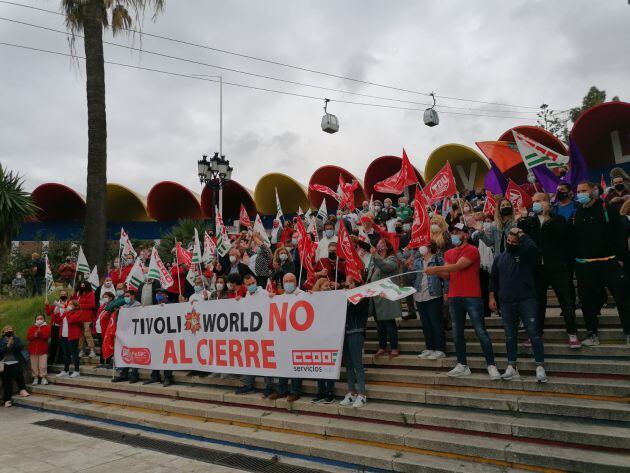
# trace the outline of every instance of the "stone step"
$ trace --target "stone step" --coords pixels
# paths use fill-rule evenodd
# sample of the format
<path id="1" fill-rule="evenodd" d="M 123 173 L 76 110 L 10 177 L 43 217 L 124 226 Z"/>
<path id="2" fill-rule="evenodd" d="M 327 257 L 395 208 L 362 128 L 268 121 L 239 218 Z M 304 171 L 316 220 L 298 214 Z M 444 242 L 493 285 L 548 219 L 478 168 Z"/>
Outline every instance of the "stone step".
<path id="1" fill-rule="evenodd" d="M 544 343 L 545 358 L 550 358 L 556 356 L 615 357 L 626 360 L 630 359 L 630 348 L 624 344 L 603 344 L 592 347 L 584 347 L 578 350 L 574 350 L 569 348 L 566 343 Z M 400 353 L 416 354 L 424 348 L 420 343 L 402 340 L 399 344 Z M 470 340 L 467 344 L 467 350 L 468 354 L 482 354 L 481 347 L 477 341 Z M 505 343 L 497 342 L 493 342 L 493 348 L 495 356 L 505 357 L 506 349 Z M 366 340 L 364 347 L 365 352 L 369 354 L 375 353 L 379 347 L 377 341 Z M 518 353 L 520 357 L 527 358 L 532 356 L 531 349 L 526 348 L 519 344 Z M 447 354 L 455 354 L 455 348 L 453 342 L 447 342 L 446 346 Z"/>
<path id="2" fill-rule="evenodd" d="M 574 446 L 522 442 L 514 437 L 501 438 L 416 428 L 405 425 L 379 425 L 347 419 L 327 418 L 319 416 L 269 411 L 264 409 L 218 406 L 197 402 L 168 401 L 156 398 L 123 393 L 99 393 L 97 403 L 90 401 L 91 391 L 77 388 L 54 391 L 54 387 L 49 389 L 58 396 L 37 395 L 31 400 L 32 406 L 41 402 L 42 408 L 64 410 L 85 415 L 103 416 L 112 420 L 127 421 L 130 417 L 148 427 L 171 430 L 214 438 L 227 423 L 235 423 L 239 429 L 251 429 L 261 437 L 270 437 L 274 434 L 287 433 L 293 441 L 293 448 L 311 439 L 331 439 L 354 446 L 354 456 L 360 455 L 360 447 L 372 448 L 379 446 L 392 451 L 402 448 L 416 452 L 433 452 L 461 456 L 470 461 L 481 460 L 493 462 L 497 466 L 533 466 L 545 468 L 560 468 L 572 471 L 615 471 L 630 464 L 630 454 L 618 452 L 605 452 L 585 449 Z M 324 448 L 330 452 L 330 445 Z M 103 403 L 107 409 L 101 409 Z M 238 432 L 243 435 L 249 432 Z"/>
<path id="3" fill-rule="evenodd" d="M 630 406 L 627 398 L 607 396 L 593 396 L 576 394 L 558 393 L 553 391 L 541 392 L 501 388 L 508 382 L 498 382 L 495 389 L 471 386 L 436 385 L 432 386 L 380 384 L 367 384 L 367 395 L 369 399 L 399 404 L 410 403 L 433 407 L 463 407 L 493 411 L 520 412 L 523 404 L 523 412 L 530 414 L 540 414 L 564 417 L 576 417 L 582 419 L 597 419 L 618 422 L 630 422 Z M 176 385 L 165 389 L 160 385 L 154 384 L 144 386 L 140 383 L 111 383 L 111 371 L 82 366 L 81 372 L 88 377 L 77 378 L 79 382 L 101 389 L 119 389 L 127 391 L 161 394 L 168 392 L 188 392 L 191 388 L 198 398 L 239 404 L 264 403 L 258 405 L 275 406 L 274 402 L 260 399 L 260 394 L 244 396 L 234 394 L 235 389 L 242 385 L 239 379 L 200 378 L 191 378 L 182 373 L 175 373 Z M 304 380 L 302 390 L 305 395 L 316 393 L 316 381 Z M 341 398 L 346 394 L 345 382 L 337 382 L 334 393 Z M 67 378 L 59 379 L 51 377 L 52 382 L 73 384 L 76 380 Z M 149 371 L 140 370 L 140 379 L 148 379 Z M 257 387 L 262 390 L 263 386 L 262 378 L 257 378 Z M 579 414 L 568 407 L 573 403 L 578 407 Z M 317 408 L 329 406 L 316 405 Z M 275 402 L 282 404 L 283 399 Z"/>
<path id="4" fill-rule="evenodd" d="M 622 359 L 591 358 L 576 356 L 563 358 L 559 357 L 547 358 L 545 362 L 546 369 L 551 373 L 575 373 L 580 375 L 617 376 L 630 376 L 630 360 Z M 415 354 L 411 355 L 403 354 L 395 358 L 384 357 L 374 358 L 371 353 L 363 356 L 363 361 L 366 366 L 376 366 L 396 369 L 403 368 L 423 368 L 449 371 L 455 364 L 454 354 L 443 359 L 433 360 L 419 359 Z M 486 371 L 486 360 L 481 356 L 476 355 L 467 357 L 468 364 L 472 371 Z M 521 373 L 530 373 L 534 371 L 536 365 L 529 355 L 518 360 L 518 368 Z M 499 359 L 495 361 L 499 370 L 505 370 L 507 363 L 505 359 Z M 578 354 L 589 352 L 589 348 L 578 350 Z"/>

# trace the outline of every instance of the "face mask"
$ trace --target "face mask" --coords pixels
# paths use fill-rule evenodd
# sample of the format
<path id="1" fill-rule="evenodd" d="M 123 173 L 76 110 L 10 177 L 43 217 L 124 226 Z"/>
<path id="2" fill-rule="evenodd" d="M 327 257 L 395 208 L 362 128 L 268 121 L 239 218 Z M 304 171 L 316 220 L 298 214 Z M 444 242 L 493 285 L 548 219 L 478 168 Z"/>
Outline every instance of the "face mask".
<path id="1" fill-rule="evenodd" d="M 335 259 L 337 255 L 336 256 L 336 251 L 329 251 L 328 255 L 329 259 Z"/>
<path id="2" fill-rule="evenodd" d="M 560 191 L 556 194 L 558 200 L 562 201 L 563 200 L 567 199 L 569 196 L 568 192 Z"/>
<path id="3" fill-rule="evenodd" d="M 454 246 L 458 246 L 462 243 L 461 239 L 459 235 L 452 235 L 451 238 L 451 240 Z"/>
<path id="4" fill-rule="evenodd" d="M 22 274 L 18 274 L 20 273 L 16 274 L 16 278 L 18 278 L 18 279 L 22 278 Z"/>
<path id="5" fill-rule="evenodd" d="M 384 206 L 386 209 L 390 207 L 390 204 L 388 203 L 384 203 Z"/>
<path id="6" fill-rule="evenodd" d="M 227 283 L 227 288 L 230 290 L 234 289 L 233 288 L 233 284 L 231 283 Z"/>
<path id="7" fill-rule="evenodd" d="M 224 288 L 224 284 L 222 283 L 218 283 L 216 284 L 216 288 L 218 291 L 222 291 Z"/>
<path id="8" fill-rule="evenodd" d="M 282 261 L 286 261 L 288 257 L 288 255 L 283 253 L 279 255 L 279 259 Z"/>
<path id="9" fill-rule="evenodd" d="M 464 212 L 469 213 L 471 211 L 470 207 L 464 207 Z"/>
<path id="10" fill-rule="evenodd" d="M 124 301 L 126 305 L 127 303 L 127 305 L 131 303 L 131 297 L 124 297 Z"/>
<path id="11" fill-rule="evenodd" d="M 381 211 L 382 207 L 380 206 L 375 206 L 374 208 L 377 213 Z"/>
<path id="12" fill-rule="evenodd" d="M 406 205 L 406 203 L 402 202 L 404 203 L 399 203 L 399 206 L 400 208 L 404 208 Z"/>
<path id="13" fill-rule="evenodd" d="M 620 192 L 624 190 L 625 188 L 625 184 L 621 183 L 619 184 L 617 184 L 614 186 L 615 190 L 619 191 Z"/>
<path id="14" fill-rule="evenodd" d="M 36 319 L 35 325 L 39 327 L 43 325 L 44 324 L 44 320 L 38 319 L 37 321 Z"/>
<path id="15" fill-rule="evenodd" d="M 404 230 L 402 231 L 409 232 L 411 229 L 411 225 L 409 224 L 403 224 L 402 229 Z"/>
<path id="16" fill-rule="evenodd" d="M 13 331 L 7 331 L 6 333 L 5 331 L 5 336 L 8 338 L 13 337 L 14 333 Z"/>
<path id="17" fill-rule="evenodd" d="M 541 203 L 539 202 L 534 202 L 532 206 L 532 211 L 537 214 L 538 214 L 542 213 L 543 209 L 543 207 Z"/>
<path id="18" fill-rule="evenodd" d="M 203 286 L 201 286 L 195 285 L 194 288 L 195 293 L 199 293 L 203 290 Z"/>
<path id="19" fill-rule="evenodd" d="M 298 243 L 298 239 L 296 238 L 292 238 L 291 243 L 292 241 L 293 246 L 296 246 Z"/>
<path id="20" fill-rule="evenodd" d="M 513 210 L 512 207 L 504 207 L 500 209 L 500 214 L 503 216 L 510 216 L 513 214 Z"/>
<path id="21" fill-rule="evenodd" d="M 506 249 L 509 253 L 513 253 L 518 251 L 518 249 L 519 245 L 507 244 L 506 245 Z"/>
<path id="22" fill-rule="evenodd" d="M 120 289 L 118 290 L 116 290 L 116 295 L 118 296 L 122 296 L 124 293 L 124 291 Z"/>
<path id="23" fill-rule="evenodd" d="M 440 229 L 439 225 L 435 224 L 431 224 L 431 225 L 430 229 L 432 233 L 437 233 L 441 230 Z"/>
<path id="24" fill-rule="evenodd" d="M 107 298 L 103 298 L 101 301 L 101 305 L 105 304 L 109 304 L 111 301 L 111 300 L 108 296 Z"/>
<path id="25" fill-rule="evenodd" d="M 247 287 L 248 292 L 251 294 L 257 293 L 256 292 L 258 288 L 257 285 L 254 284 Z"/>
<path id="26" fill-rule="evenodd" d="M 334 230 L 328 229 L 324 231 L 326 238 L 332 238 L 334 235 Z"/>
<path id="27" fill-rule="evenodd" d="M 423 256 L 425 256 L 428 252 L 428 248 L 425 246 L 421 246 L 419 249 L 419 253 Z"/>
<path id="28" fill-rule="evenodd" d="M 577 198 L 578 202 L 583 205 L 588 204 L 591 200 L 591 196 L 587 193 L 578 193 Z"/>
<path id="29" fill-rule="evenodd" d="M 118 262 L 114 262 L 113 264 L 114 268 L 119 268 L 119 264 Z"/>
<path id="30" fill-rule="evenodd" d="M 289 294 L 294 292 L 296 288 L 294 283 L 285 283 L 284 286 L 285 293 L 289 293 Z"/>
<path id="31" fill-rule="evenodd" d="M 231 263 L 235 263 L 237 260 L 236 256 L 232 255 L 228 257 L 230 258 L 229 259 Z"/>

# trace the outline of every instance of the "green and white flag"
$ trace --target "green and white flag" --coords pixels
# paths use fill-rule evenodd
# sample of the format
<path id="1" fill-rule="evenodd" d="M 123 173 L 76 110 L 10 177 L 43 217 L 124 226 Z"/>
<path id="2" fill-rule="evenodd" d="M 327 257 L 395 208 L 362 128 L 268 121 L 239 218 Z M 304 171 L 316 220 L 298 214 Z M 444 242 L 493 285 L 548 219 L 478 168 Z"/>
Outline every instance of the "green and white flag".
<path id="1" fill-rule="evenodd" d="M 46 293 L 49 294 L 54 290 L 54 284 L 53 277 L 48 258 L 48 255 L 45 255 L 45 273 L 46 289 Z"/>
<path id="2" fill-rule="evenodd" d="M 280 220 L 283 216 L 283 212 L 282 210 L 278 192 L 277 187 L 275 189 L 276 206 L 277 212 L 276 218 Z"/>
<path id="3" fill-rule="evenodd" d="M 148 273 L 147 274 L 147 278 L 150 279 L 159 280 L 161 284 L 162 288 L 167 289 L 172 286 L 174 282 L 173 278 L 159 256 L 159 255 L 157 250 L 155 246 L 152 250 Z"/>
<path id="4" fill-rule="evenodd" d="M 216 225 L 217 243 L 216 241 L 217 252 L 222 258 L 230 251 L 231 245 L 227 232 L 226 227 L 224 226 L 221 214 L 215 208 L 216 220 Z"/>
<path id="5" fill-rule="evenodd" d="M 568 165 L 569 157 L 556 152 L 512 129 L 512 131 L 518 150 L 525 165 L 528 170 L 545 163 L 548 168 L 556 168 Z"/>
<path id="6" fill-rule="evenodd" d="M 324 197 L 317 213 L 317 217 L 321 218 L 325 222 L 328 218 L 328 213 L 326 204 L 326 200 Z"/>
<path id="7" fill-rule="evenodd" d="M 128 235 L 122 227 L 121 228 L 119 244 L 119 252 L 125 259 L 130 253 L 134 258 L 138 256 L 134 248 Z"/>
<path id="8" fill-rule="evenodd" d="M 89 275 L 91 272 L 90 268 L 82 248 L 82 246 L 80 246 L 77 261 L 77 272 L 82 273 L 85 275 Z"/>
<path id="9" fill-rule="evenodd" d="M 191 264 L 193 265 L 197 265 L 201 263 L 202 261 L 202 255 L 199 237 L 197 228 L 195 228 L 194 231 L 194 240 L 192 256 Z"/>
<path id="10" fill-rule="evenodd" d="M 268 235 L 266 230 L 265 229 L 261 219 L 259 215 L 257 213 L 254 223 L 253 227 L 253 231 L 254 233 L 258 233 L 268 246 L 272 246 Z"/>
<path id="11" fill-rule="evenodd" d="M 95 290 L 99 287 L 100 283 L 98 275 L 97 266 L 95 265 L 86 281 L 89 282 L 93 290 Z"/>
<path id="12" fill-rule="evenodd" d="M 125 282 L 128 287 L 133 287 L 136 291 L 141 284 L 145 282 L 145 274 L 143 270 L 143 265 L 140 258 L 136 258 L 133 266 Z"/>

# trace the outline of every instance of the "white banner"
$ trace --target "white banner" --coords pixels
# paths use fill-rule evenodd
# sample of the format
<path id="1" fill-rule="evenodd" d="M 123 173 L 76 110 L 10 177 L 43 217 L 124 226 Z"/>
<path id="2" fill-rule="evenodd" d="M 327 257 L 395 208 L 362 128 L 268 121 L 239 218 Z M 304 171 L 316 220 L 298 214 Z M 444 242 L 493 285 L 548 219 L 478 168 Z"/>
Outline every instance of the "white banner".
<path id="1" fill-rule="evenodd" d="M 330 291 L 311 294 L 247 297 L 237 301 L 233 299 L 186 303 L 120 309 L 115 340 L 115 362 L 117 367 L 135 367 L 152 369 L 191 370 L 225 373 L 233 373 L 275 377 L 335 379 L 339 378 L 346 313 L 346 296 L 343 291 Z"/>
<path id="2" fill-rule="evenodd" d="M 391 278 L 386 278 L 351 289 L 346 289 L 347 300 L 356 305 L 361 299 L 373 297 L 382 297 L 389 300 L 394 301 L 400 300 L 415 293 L 416 289 L 414 287 L 400 286 L 392 282 Z M 404 274 L 409 274 L 414 272 L 406 273 Z"/>

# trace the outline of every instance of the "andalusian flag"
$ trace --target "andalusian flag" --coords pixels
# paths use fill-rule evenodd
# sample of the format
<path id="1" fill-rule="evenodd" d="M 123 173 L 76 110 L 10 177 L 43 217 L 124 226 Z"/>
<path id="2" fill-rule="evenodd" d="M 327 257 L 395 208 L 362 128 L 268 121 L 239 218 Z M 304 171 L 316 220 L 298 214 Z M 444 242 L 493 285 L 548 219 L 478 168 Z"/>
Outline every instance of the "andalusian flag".
<path id="1" fill-rule="evenodd" d="M 45 273 L 46 289 L 46 293 L 49 294 L 54 290 L 54 284 L 53 277 L 49 262 L 48 257 L 49 256 L 45 255 Z"/>
<path id="2" fill-rule="evenodd" d="M 119 253 L 125 258 L 130 254 L 132 254 L 134 258 L 138 255 L 132 245 L 131 241 L 128 235 L 121 226 L 120 238 L 119 243 Z M 121 266 L 122 268 L 122 263 Z"/>
<path id="3" fill-rule="evenodd" d="M 278 192 L 277 187 L 275 189 L 276 205 L 277 213 L 276 217 L 277 219 L 281 219 L 283 216 L 283 212 L 282 210 Z"/>
<path id="4" fill-rule="evenodd" d="M 527 137 L 513 130 L 512 130 L 518 150 L 527 169 L 531 169 L 542 164 L 546 165 L 549 168 L 557 168 L 567 166 L 570 157 L 562 155 Z"/>
<path id="5" fill-rule="evenodd" d="M 217 253 L 223 258 L 229 251 L 231 247 L 231 243 L 230 243 L 226 228 L 224 225 L 221 215 L 216 208 L 215 212 L 216 218 L 216 225 L 217 243 L 216 241 Z"/>
<path id="6" fill-rule="evenodd" d="M 97 266 L 95 265 L 86 281 L 89 282 L 93 290 L 95 290 L 99 287 L 100 283 L 98 275 Z"/>
<path id="7" fill-rule="evenodd" d="M 199 237 L 197 228 L 194 228 L 194 240 L 192 256 L 192 262 L 191 260 L 192 265 L 197 265 L 201 263 L 202 261 L 202 255 Z"/>
<path id="8" fill-rule="evenodd" d="M 207 230 L 204 234 L 204 249 L 202 261 L 206 264 L 210 263 L 212 259 L 214 259 L 217 252 L 216 244 L 212 238 L 208 235 Z"/>
<path id="9" fill-rule="evenodd" d="M 259 215 L 257 213 L 255 220 L 253 228 L 254 233 L 258 233 L 268 246 L 272 245 L 271 244 L 269 238 L 265 229 L 262 223 L 262 221 Z"/>
<path id="10" fill-rule="evenodd" d="M 148 273 L 147 274 L 147 278 L 150 279 L 159 280 L 163 288 L 167 289 L 172 286 L 174 282 L 173 278 L 159 256 L 157 249 L 154 247 L 152 250 Z"/>
<path id="11" fill-rule="evenodd" d="M 136 258 L 133 266 L 125 282 L 127 287 L 131 287 L 138 291 L 139 286 L 145 282 L 145 274 L 143 270 L 143 265 L 140 258 Z"/>
<path id="12" fill-rule="evenodd" d="M 77 272 L 82 273 L 85 275 L 89 275 L 91 272 L 90 268 L 82 248 L 80 245 L 79 250 L 79 252 L 77 260 Z"/>

